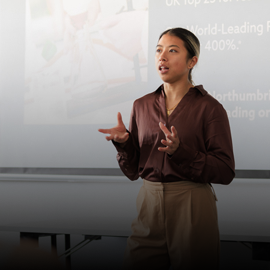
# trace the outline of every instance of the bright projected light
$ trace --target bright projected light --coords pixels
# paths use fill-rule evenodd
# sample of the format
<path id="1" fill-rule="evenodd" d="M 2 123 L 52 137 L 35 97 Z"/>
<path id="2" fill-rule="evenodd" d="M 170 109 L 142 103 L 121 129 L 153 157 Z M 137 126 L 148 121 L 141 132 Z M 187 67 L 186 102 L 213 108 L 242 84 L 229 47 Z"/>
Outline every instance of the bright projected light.
<path id="1" fill-rule="evenodd" d="M 134 4 L 129 1 L 109 1 L 87 0 L 74 1 L 66 0 L 57 1 L 30 0 L 26 1 L 26 39 L 25 72 L 26 90 L 25 95 L 24 124 L 87 124 L 114 123 L 117 112 L 120 108 L 128 121 L 131 102 L 134 98 L 145 93 L 145 84 L 147 80 L 148 23 L 148 1 L 134 1 Z"/>
<path id="2" fill-rule="evenodd" d="M 195 33 L 201 42 L 201 53 L 198 64 L 193 72 L 193 78 L 196 84 L 203 84 L 207 91 L 222 103 L 228 114 L 232 132 L 237 170 L 269 170 L 270 150 L 270 84 L 268 71 L 270 36 L 269 0 L 98 0 L 0 0 L 0 85 L 1 103 L 0 142 L 0 168 L 118 168 L 115 149 L 96 129 L 114 126 L 116 122 L 116 115 L 119 110 L 127 127 L 133 102 L 137 98 L 156 90 L 162 82 L 158 77 L 154 63 L 155 49 L 160 33 L 171 27 L 184 27 Z"/>

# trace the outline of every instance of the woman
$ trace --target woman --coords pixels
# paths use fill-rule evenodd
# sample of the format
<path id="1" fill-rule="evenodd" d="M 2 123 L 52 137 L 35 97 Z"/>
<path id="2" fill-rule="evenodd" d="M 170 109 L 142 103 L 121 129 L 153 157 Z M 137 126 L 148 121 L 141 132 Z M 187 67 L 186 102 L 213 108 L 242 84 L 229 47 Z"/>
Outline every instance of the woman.
<path id="1" fill-rule="evenodd" d="M 157 46 L 155 60 L 157 70 L 164 83 L 155 91 L 135 101 L 132 109 L 129 131 L 127 131 L 122 121 L 121 114 L 117 116 L 118 122 L 117 126 L 111 129 L 101 129 L 100 132 L 110 134 L 106 139 L 112 141 L 118 151 L 117 158 L 121 169 L 129 179 L 135 180 L 139 177 L 144 178 L 144 184 L 139 193 L 137 200 L 138 217 L 132 223 L 132 234 L 128 240 L 124 264 L 127 269 L 168 269 L 171 265 L 173 269 L 218 269 L 219 251 L 219 236 L 215 196 L 212 192 L 210 183 L 229 184 L 234 177 L 234 161 L 230 129 L 226 112 L 220 103 L 207 93 L 201 85 L 193 87 L 191 73 L 193 68 L 197 63 L 199 55 L 200 43 L 194 34 L 183 28 L 174 28 L 161 33 Z"/>

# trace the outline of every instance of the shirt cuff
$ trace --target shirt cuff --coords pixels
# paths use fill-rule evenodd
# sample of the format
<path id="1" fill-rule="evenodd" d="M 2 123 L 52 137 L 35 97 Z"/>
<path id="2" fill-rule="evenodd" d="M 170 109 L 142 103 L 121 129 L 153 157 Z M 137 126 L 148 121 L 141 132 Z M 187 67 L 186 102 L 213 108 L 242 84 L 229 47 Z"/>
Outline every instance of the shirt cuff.
<path id="1" fill-rule="evenodd" d="M 112 140 L 112 142 L 118 152 L 119 153 L 121 154 L 129 152 L 132 148 L 133 145 L 131 135 L 129 131 L 127 131 L 129 134 L 128 140 L 124 143 L 119 143 Z"/>

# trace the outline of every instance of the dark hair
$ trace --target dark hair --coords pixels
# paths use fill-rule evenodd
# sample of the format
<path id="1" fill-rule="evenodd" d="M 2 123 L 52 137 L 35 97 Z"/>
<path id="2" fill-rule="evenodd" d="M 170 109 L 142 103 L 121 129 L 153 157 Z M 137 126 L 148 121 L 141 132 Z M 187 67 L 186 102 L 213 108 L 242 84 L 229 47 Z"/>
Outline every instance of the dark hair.
<path id="1" fill-rule="evenodd" d="M 190 59 L 194 56 L 199 57 L 200 51 L 200 43 L 198 39 L 193 33 L 186 29 L 182 28 L 172 28 L 165 31 L 160 35 L 159 40 L 161 39 L 163 35 L 167 34 L 178 37 L 179 38 L 182 40 L 183 40 L 185 48 L 187 49 L 188 55 L 188 59 Z M 191 83 L 193 83 L 192 78 L 191 71 L 192 73 L 192 67 L 189 72 L 189 74 L 188 78 Z"/>

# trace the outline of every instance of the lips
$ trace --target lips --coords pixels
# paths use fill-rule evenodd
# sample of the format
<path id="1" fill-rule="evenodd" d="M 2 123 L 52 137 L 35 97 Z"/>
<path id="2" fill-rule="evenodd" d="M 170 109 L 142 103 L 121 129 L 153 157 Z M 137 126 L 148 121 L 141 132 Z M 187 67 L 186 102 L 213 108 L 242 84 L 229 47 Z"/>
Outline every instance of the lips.
<path id="1" fill-rule="evenodd" d="M 165 66 L 167 65 L 160 64 L 159 66 L 159 70 L 161 74 L 165 74 L 166 73 L 169 71 L 169 67 Z"/>

